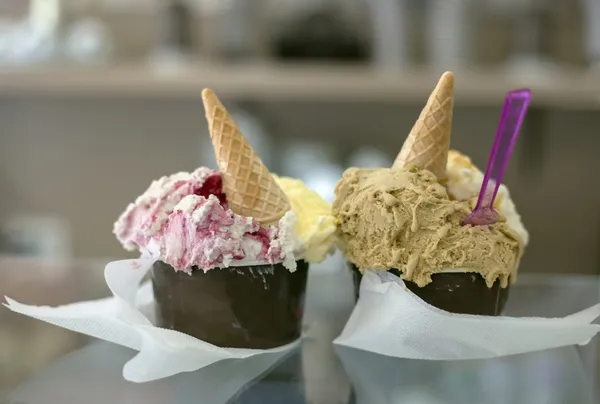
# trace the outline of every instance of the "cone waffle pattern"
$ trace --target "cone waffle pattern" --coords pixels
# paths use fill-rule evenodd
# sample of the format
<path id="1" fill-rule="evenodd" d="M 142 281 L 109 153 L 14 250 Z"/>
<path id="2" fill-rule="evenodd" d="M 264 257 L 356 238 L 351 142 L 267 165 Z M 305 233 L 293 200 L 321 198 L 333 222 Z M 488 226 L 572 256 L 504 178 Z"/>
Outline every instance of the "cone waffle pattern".
<path id="1" fill-rule="evenodd" d="M 453 108 L 454 75 L 450 72 L 445 72 L 438 84 L 430 96 L 426 105 L 412 129 L 394 163 L 394 167 L 412 168 L 414 167 L 428 170 L 434 173 L 439 180 L 446 178 L 446 168 L 451 131 Z"/>
<path id="2" fill-rule="evenodd" d="M 266 225 L 275 223 L 291 208 L 287 197 L 278 185 L 269 171 L 254 151 L 228 112 L 211 90 L 203 90 L 203 99 L 216 158 L 223 178 L 223 188 L 227 198 L 227 203 L 234 213 L 244 216 L 252 217 L 262 224 Z"/>

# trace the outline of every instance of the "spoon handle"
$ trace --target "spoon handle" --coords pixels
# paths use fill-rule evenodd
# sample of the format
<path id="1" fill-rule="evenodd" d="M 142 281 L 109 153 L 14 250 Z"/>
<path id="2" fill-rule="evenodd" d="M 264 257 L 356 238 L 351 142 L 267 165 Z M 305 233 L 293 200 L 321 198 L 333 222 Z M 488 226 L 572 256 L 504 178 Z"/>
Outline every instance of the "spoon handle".
<path id="1" fill-rule="evenodd" d="M 528 88 L 509 92 L 506 98 L 500 121 L 495 139 L 475 210 L 484 209 L 493 209 L 493 204 L 507 167 L 516 139 L 518 135 L 531 98 L 531 92 Z"/>

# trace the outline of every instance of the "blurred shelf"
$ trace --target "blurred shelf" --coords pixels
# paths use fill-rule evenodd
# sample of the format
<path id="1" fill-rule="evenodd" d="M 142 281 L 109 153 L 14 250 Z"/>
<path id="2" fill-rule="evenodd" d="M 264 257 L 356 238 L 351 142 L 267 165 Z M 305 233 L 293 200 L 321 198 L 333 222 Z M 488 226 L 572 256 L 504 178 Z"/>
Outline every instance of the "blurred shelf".
<path id="1" fill-rule="evenodd" d="M 231 98 L 265 101 L 402 102 L 423 104 L 436 83 L 439 75 L 425 70 L 391 73 L 378 72 L 365 67 L 350 67 L 241 64 L 243 65 L 201 66 L 173 69 L 162 69 L 145 66 L 124 66 L 101 69 L 65 68 L 42 68 L 0 69 L 0 97 L 17 96 L 61 96 L 122 98 L 133 97 L 168 98 L 199 97 L 203 87 L 211 87 L 225 98 Z M 538 106 L 573 109 L 600 109 L 600 74 L 566 70 L 552 73 L 533 72 L 526 74 L 509 74 L 505 72 L 470 70 L 456 73 L 456 105 L 501 105 L 506 92 L 517 88 L 528 87 L 533 89 L 534 96 L 533 103 Z"/>

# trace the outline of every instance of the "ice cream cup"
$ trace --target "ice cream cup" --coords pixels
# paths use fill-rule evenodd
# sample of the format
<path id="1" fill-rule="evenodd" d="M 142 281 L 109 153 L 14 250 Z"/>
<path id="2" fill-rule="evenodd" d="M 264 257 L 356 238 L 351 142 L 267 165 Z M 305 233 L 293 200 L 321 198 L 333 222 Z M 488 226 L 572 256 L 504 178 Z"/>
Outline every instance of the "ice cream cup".
<path id="1" fill-rule="evenodd" d="M 432 275 L 432 282 L 421 288 L 415 283 L 404 280 L 404 283 L 410 291 L 427 303 L 440 309 L 453 313 L 478 315 L 497 316 L 501 314 L 506 304 L 509 292 L 509 286 L 502 288 L 499 281 L 495 282 L 491 288 L 488 287 L 483 277 L 476 273 L 468 273 L 450 270 Z M 353 275 L 356 299 L 358 299 L 362 274 L 355 265 L 348 263 Z M 401 271 L 393 268 L 387 271 L 401 277 Z"/>
<path id="2" fill-rule="evenodd" d="M 180 271 L 175 271 L 173 267 L 160 261 L 155 262 L 151 270 L 151 274 L 155 300 L 155 310 L 157 326 L 182 332 L 221 347 L 263 349 L 278 347 L 292 342 L 300 337 L 301 332 L 305 293 L 309 264 L 302 260 L 297 262 L 297 270 L 291 273 L 283 264 L 261 264 L 212 269 L 205 272 L 201 269 L 193 268 L 191 274 Z"/>

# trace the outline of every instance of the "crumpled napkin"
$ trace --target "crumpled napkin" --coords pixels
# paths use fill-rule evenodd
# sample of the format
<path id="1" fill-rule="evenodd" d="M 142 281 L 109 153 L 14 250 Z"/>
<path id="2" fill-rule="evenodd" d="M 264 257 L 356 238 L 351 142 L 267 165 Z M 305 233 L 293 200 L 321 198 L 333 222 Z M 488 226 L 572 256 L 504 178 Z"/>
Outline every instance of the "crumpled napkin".
<path id="1" fill-rule="evenodd" d="M 400 278 L 388 272 L 365 272 L 360 287 L 360 297 L 341 335 L 333 343 L 393 357 L 432 360 L 454 360 L 491 358 L 578 344 L 585 345 L 600 331 L 600 325 L 591 323 L 600 316 L 600 304 L 563 318 L 509 317 L 495 317 L 455 314 L 438 309 L 426 303 L 407 289 Z"/>
<path id="2" fill-rule="evenodd" d="M 155 327 L 145 314 L 154 302 L 150 283 L 140 286 L 142 280 L 155 261 L 152 257 L 112 262 L 105 267 L 105 279 L 114 296 L 98 300 L 81 302 L 55 307 L 25 305 L 7 297 L 5 306 L 11 310 L 61 327 L 130 348 L 140 352 L 123 366 L 123 378 L 133 382 L 145 382 L 163 378 L 183 372 L 191 372 L 226 359 L 241 359 L 264 353 L 270 353 L 287 351 L 298 345 L 299 341 L 277 348 L 266 350 L 230 348 L 222 348 L 177 331 Z"/>

